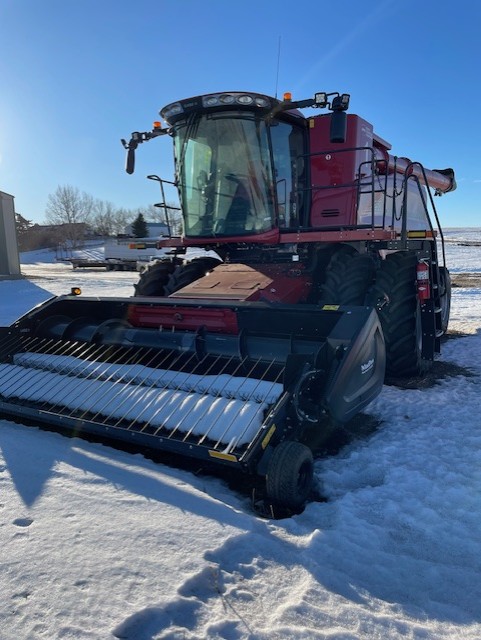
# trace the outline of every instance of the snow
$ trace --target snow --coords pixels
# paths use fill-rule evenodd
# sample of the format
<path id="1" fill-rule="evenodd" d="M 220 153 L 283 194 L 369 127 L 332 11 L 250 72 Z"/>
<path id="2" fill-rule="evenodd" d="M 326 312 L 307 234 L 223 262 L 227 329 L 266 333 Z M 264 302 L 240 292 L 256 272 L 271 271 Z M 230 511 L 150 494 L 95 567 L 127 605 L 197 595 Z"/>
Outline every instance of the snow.
<path id="1" fill-rule="evenodd" d="M 214 397 L 237 398 L 247 401 L 264 402 L 273 403 L 278 399 L 282 391 L 282 384 L 278 383 L 223 374 L 215 375 L 201 375 L 171 370 L 167 370 L 140 365 L 127 365 L 88 361 L 76 357 L 27 352 L 14 355 L 13 360 L 15 364 L 54 371 L 60 374 L 73 374 L 79 377 L 94 377 L 98 380 L 111 380 L 123 382 L 132 382 L 152 387 L 180 390 L 191 392 L 208 393 Z"/>
<path id="2" fill-rule="evenodd" d="M 252 442 L 263 424 L 268 408 L 280 398 L 283 388 L 280 383 L 223 374 L 203 376 L 136 365 L 89 362 L 76 357 L 34 353 L 14 354 L 12 363 L 0 364 L 0 392 L 3 397 L 48 404 L 55 407 L 68 408 L 72 413 L 81 412 L 132 423 L 140 418 L 143 425 L 167 435 L 176 432 L 199 437 L 199 443 L 207 438 L 215 443 L 228 445 L 222 450 L 226 453 Z"/>
<path id="3" fill-rule="evenodd" d="M 481 289 L 453 289 L 451 331 L 468 334 L 444 342 L 440 361 L 462 367 L 430 388 L 404 389 L 388 385 L 368 408 L 367 415 L 381 424 L 367 436 L 355 438 L 334 456 L 316 461 L 316 481 L 325 501 L 309 503 L 302 514 L 281 520 L 263 520 L 252 512 L 248 498 L 235 492 L 219 479 L 198 475 L 100 445 L 0 419 L 0 624 L 2 640 L 105 639 L 305 639 L 354 640 L 361 639 L 478 640 L 481 636 L 481 450 Z M 34 261 L 22 255 L 22 270 L 27 280 L 1 281 L 0 324 L 7 325 L 38 302 L 79 284 L 86 295 L 131 295 L 137 273 L 79 271 L 37 255 Z M 448 245 L 450 270 L 481 272 L 481 247 L 456 242 L 481 240 L 481 230 L 452 231 Z"/>
<path id="4" fill-rule="evenodd" d="M 182 376 L 178 371 L 170 382 L 162 380 L 168 372 L 151 369 L 149 374 L 146 367 L 142 367 L 142 379 L 136 374 L 134 365 L 114 366 L 106 368 L 105 374 L 95 371 L 95 379 L 66 375 L 69 367 L 60 365 L 62 373 L 40 370 L 12 364 L 0 364 L 0 394 L 5 398 L 21 399 L 26 402 L 47 403 L 55 407 L 66 407 L 73 413 L 89 413 L 134 423 L 139 417 L 144 425 L 166 434 L 176 431 L 200 437 L 200 442 L 207 437 L 212 441 L 229 445 L 226 451 L 251 442 L 261 427 L 268 404 L 262 401 L 258 403 L 250 394 L 243 399 L 249 381 L 244 378 L 235 379 L 231 385 L 226 382 L 227 376 L 208 376 L 203 385 L 192 388 L 192 377 L 184 374 L 185 380 L 176 385 L 174 381 Z M 271 384 L 267 383 L 273 401 L 277 399 L 282 391 L 282 385 L 278 385 L 277 394 L 272 393 Z M 14 356 L 14 362 L 24 363 L 28 358 Z M 253 381 L 258 388 L 263 381 Z M 240 386 L 241 394 L 235 393 Z M 54 361 L 59 357 L 49 356 Z M 127 384 L 133 380 L 137 384 Z M 72 367 L 78 369 L 79 363 Z M 185 385 L 189 390 L 182 390 Z"/>

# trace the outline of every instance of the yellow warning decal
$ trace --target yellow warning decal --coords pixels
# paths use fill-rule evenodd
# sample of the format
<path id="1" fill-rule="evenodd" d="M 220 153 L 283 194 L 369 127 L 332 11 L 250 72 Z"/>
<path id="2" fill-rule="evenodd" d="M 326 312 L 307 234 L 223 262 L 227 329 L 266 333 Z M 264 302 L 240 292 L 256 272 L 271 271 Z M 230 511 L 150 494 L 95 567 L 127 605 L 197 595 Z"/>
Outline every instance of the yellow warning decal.
<path id="1" fill-rule="evenodd" d="M 213 450 L 209 450 L 209 455 L 212 457 L 233 462 L 238 462 L 238 460 L 236 456 L 235 455 L 226 453 L 220 452 Z"/>
<path id="2" fill-rule="evenodd" d="M 335 311 L 339 309 L 339 305 L 323 305 L 322 308 L 322 310 L 331 311 Z"/>
<path id="3" fill-rule="evenodd" d="M 427 232 L 425 231 L 408 231 L 408 234 L 407 234 L 409 238 L 423 238 L 427 237 Z"/>
<path id="4" fill-rule="evenodd" d="M 276 429 L 276 425 L 274 424 L 273 424 L 262 441 L 261 445 L 264 450 L 266 448 Z"/>
<path id="5" fill-rule="evenodd" d="M 437 236 L 437 233 L 434 229 L 433 231 L 429 230 L 418 230 L 414 231 L 408 231 L 407 234 L 408 238 L 433 238 Z"/>
<path id="6" fill-rule="evenodd" d="M 426 231 L 409 231 L 407 235 L 408 235 L 409 238 L 425 238 L 426 236 Z"/>
<path id="7" fill-rule="evenodd" d="M 315 122 L 313 118 L 309 118 L 309 126 L 310 128 L 314 128 L 315 126 Z"/>

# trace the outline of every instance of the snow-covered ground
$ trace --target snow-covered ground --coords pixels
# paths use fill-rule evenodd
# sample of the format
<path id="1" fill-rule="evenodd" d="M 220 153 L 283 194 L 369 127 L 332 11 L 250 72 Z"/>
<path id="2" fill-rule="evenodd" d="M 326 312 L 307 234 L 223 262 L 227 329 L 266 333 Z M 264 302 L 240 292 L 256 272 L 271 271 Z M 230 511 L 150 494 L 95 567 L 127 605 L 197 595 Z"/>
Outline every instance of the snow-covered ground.
<path id="1" fill-rule="evenodd" d="M 1 420 L 0 425 L 0 636 L 2 640 L 73 639 L 256 639 L 355 640 L 360 639 L 479 640 L 481 633 L 481 289 L 453 289 L 451 330 L 469 334 L 444 343 L 441 360 L 471 370 L 439 380 L 433 387 L 413 390 L 386 386 L 367 412 L 381 424 L 372 435 L 353 441 L 333 457 L 316 461 L 316 480 L 327 501 L 310 503 L 301 515 L 278 521 L 262 520 L 253 513 L 247 498 L 232 491 L 219 479 L 202 477 L 104 446 Z M 79 285 L 86 295 L 131 295 L 138 273 L 75 270 L 43 254 L 21 256 L 25 280 L 1 281 L 0 325 L 7 325 L 38 302 Z M 460 243 L 481 241 L 479 230 L 448 230 L 447 260 L 452 272 L 481 272 L 481 245 Z"/>

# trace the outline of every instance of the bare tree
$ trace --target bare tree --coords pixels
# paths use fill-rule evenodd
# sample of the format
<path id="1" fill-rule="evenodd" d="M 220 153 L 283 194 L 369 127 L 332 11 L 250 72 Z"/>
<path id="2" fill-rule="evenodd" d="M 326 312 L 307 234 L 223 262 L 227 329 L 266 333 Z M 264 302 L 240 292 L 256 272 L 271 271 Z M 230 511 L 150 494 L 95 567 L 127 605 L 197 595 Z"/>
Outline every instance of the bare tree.
<path id="1" fill-rule="evenodd" d="M 75 187 L 67 185 L 57 187 L 56 191 L 48 196 L 46 211 L 46 219 L 49 224 L 63 227 L 63 237 L 66 241 L 73 248 L 81 246 L 85 233 L 87 224 L 89 223 L 94 204 L 94 198 L 85 192 L 82 193 Z"/>
<path id="2" fill-rule="evenodd" d="M 131 212 L 124 209 L 117 208 L 110 202 L 96 199 L 94 203 L 91 221 L 91 227 L 96 234 L 103 236 L 113 236 L 123 232 L 131 216 Z"/>
<path id="3" fill-rule="evenodd" d="M 164 219 L 163 209 L 155 206 L 156 205 L 147 205 L 149 206 L 140 207 L 136 213 L 135 216 L 140 212 L 147 221 L 154 222 L 164 222 L 163 217 Z"/>
<path id="4" fill-rule="evenodd" d="M 93 206 L 93 210 L 90 222 L 91 227 L 95 234 L 102 236 L 108 236 L 113 235 L 114 209 L 113 205 L 109 202 L 96 199 Z"/>
<path id="5" fill-rule="evenodd" d="M 183 221 L 181 211 L 178 204 L 172 203 L 167 203 L 167 214 L 169 219 L 170 225 L 171 235 L 181 235 L 183 228 Z"/>
<path id="6" fill-rule="evenodd" d="M 116 233 L 123 233 L 128 224 L 132 221 L 136 213 L 132 210 L 122 208 L 118 208 L 116 211 Z"/>
<path id="7" fill-rule="evenodd" d="M 165 223 L 169 227 L 172 234 L 175 235 L 180 234 L 182 229 L 182 217 L 179 205 L 174 202 L 166 202 L 166 207 L 160 207 L 153 205 L 139 209 L 147 221 L 160 222 Z"/>

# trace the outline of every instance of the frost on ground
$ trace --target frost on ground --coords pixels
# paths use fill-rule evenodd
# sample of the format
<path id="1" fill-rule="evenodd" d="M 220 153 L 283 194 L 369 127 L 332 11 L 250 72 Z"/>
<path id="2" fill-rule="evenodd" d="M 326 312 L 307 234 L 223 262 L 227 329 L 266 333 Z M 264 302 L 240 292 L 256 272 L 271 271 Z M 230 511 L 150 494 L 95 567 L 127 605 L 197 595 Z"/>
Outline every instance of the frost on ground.
<path id="1" fill-rule="evenodd" d="M 335 457 L 317 461 L 317 477 L 328 502 L 310 504 L 302 515 L 276 522 L 259 520 L 251 513 L 248 500 L 231 492 L 218 480 L 199 477 L 108 448 L 4 422 L 0 434 L 3 465 L 0 477 L 3 510 L 0 530 L 3 552 L 2 588 L 5 604 L 0 610 L 2 628 L 11 630 L 9 638 L 236 638 L 479 638 L 481 631 L 481 588 L 478 578 L 481 567 L 481 434 L 478 416 L 481 367 L 472 378 L 449 378 L 430 390 L 416 391 L 387 387 L 371 409 L 383 421 L 380 429 L 368 439 L 353 442 Z M 448 342 L 446 358 L 459 361 L 481 356 L 481 336 L 472 336 Z"/>
<path id="2" fill-rule="evenodd" d="M 407 638 L 418 640 L 479 640 L 481 634 L 481 422 L 479 403 L 481 388 L 481 294 L 457 287 L 453 296 L 453 332 L 468 334 L 445 341 L 440 362 L 447 375 L 422 388 L 386 387 L 369 409 L 369 418 L 380 424 L 374 432 L 352 440 L 335 455 L 316 461 L 316 482 L 326 501 L 310 503 L 301 515 L 278 521 L 261 520 L 252 513 L 249 499 L 228 488 L 222 481 L 154 463 L 140 456 L 6 421 L 0 421 L 0 637 L 5 640 L 84 639 L 99 640 L 121 638 L 129 640 L 274 639 L 385 640 Z"/>

